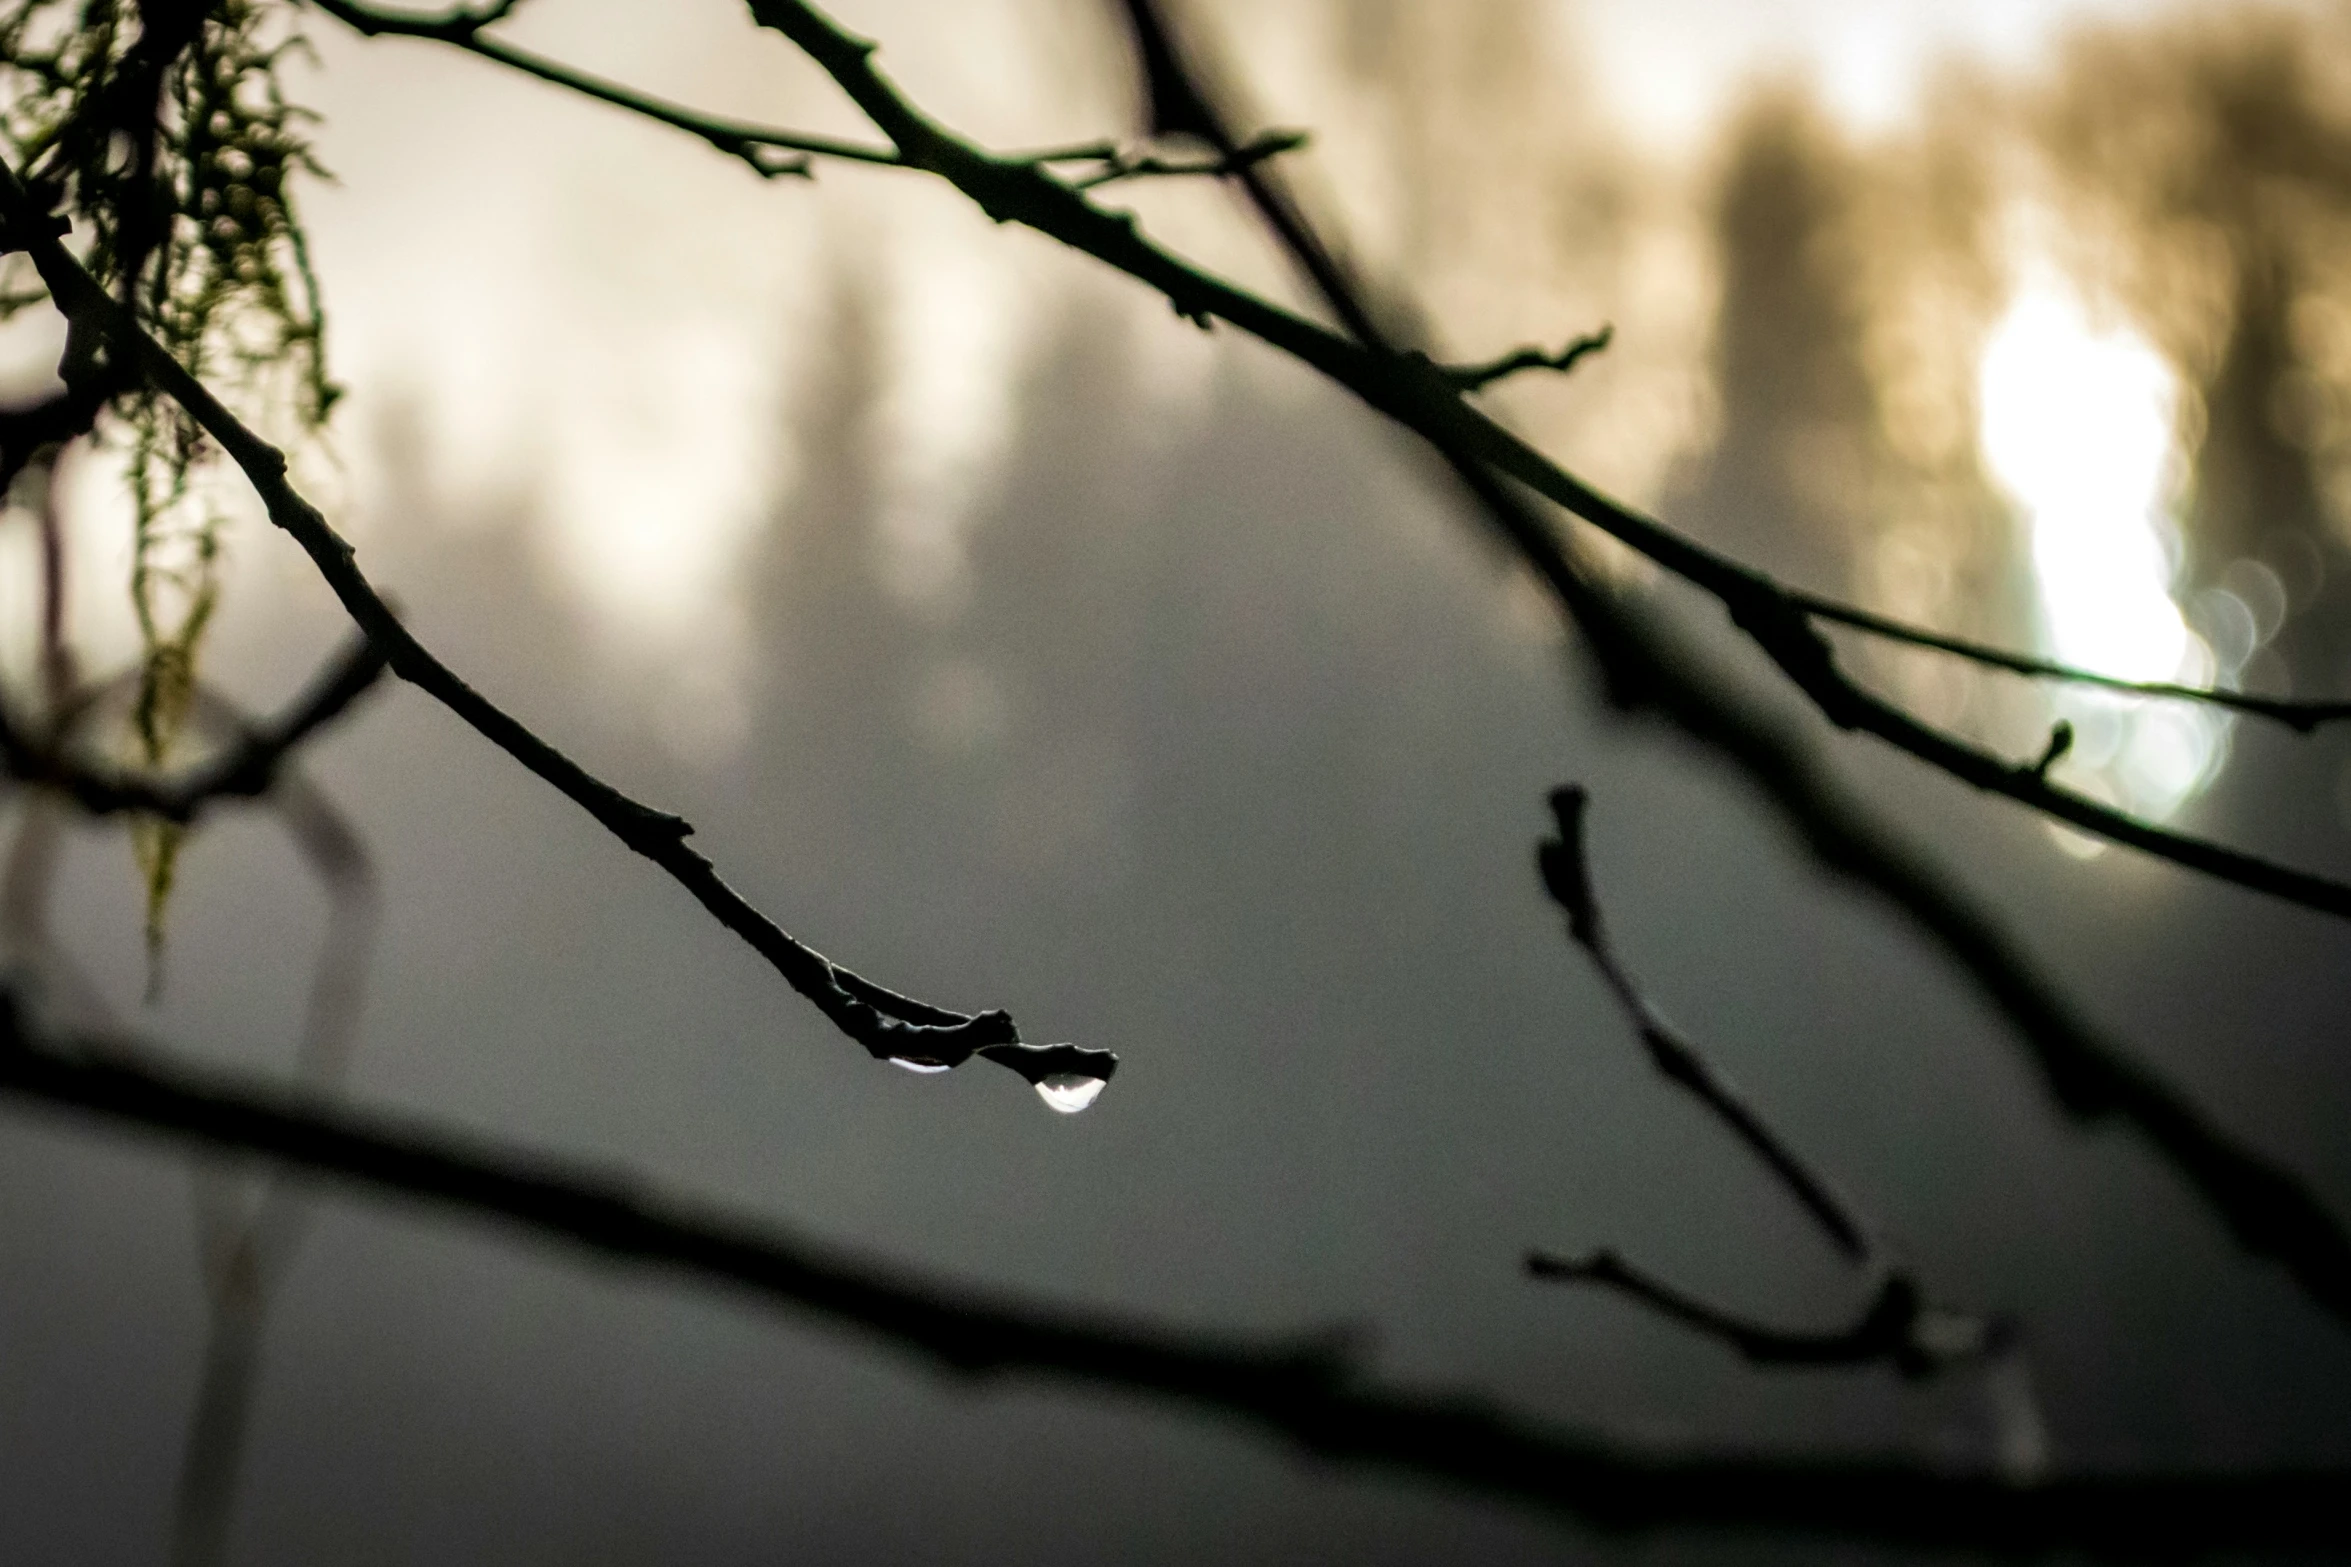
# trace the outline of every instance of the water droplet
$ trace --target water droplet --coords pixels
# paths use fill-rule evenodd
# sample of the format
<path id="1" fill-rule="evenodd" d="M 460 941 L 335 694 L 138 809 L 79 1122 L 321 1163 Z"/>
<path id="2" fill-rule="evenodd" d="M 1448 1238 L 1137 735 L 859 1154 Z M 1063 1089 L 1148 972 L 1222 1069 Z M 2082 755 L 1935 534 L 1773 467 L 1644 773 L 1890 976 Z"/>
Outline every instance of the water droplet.
<path id="1" fill-rule="evenodd" d="M 926 1057 L 903 1057 L 893 1056 L 888 1058 L 891 1064 L 913 1073 L 925 1075 L 943 1073 L 952 1070 L 951 1064 Z"/>
<path id="2" fill-rule="evenodd" d="M 1094 1102 L 1106 1085 L 1106 1079 L 1078 1073 L 1054 1073 L 1035 1082 L 1036 1091 L 1045 1104 L 1056 1111 L 1067 1114 L 1082 1111 Z"/>

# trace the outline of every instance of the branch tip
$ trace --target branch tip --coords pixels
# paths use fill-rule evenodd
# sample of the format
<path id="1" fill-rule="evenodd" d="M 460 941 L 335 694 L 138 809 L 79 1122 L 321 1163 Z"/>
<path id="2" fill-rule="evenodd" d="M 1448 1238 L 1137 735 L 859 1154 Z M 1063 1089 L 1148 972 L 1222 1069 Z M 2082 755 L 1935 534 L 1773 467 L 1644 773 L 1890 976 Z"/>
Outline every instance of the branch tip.
<path id="1" fill-rule="evenodd" d="M 1547 370 L 1563 374 L 1570 373 L 1584 359 L 1605 350 L 1613 340 L 1613 324 L 1605 324 L 1596 331 L 1571 340 L 1554 353 L 1527 345 L 1485 363 L 1462 366 L 1438 366 L 1439 372 L 1457 391 L 1475 392 L 1510 376 L 1533 370 Z"/>

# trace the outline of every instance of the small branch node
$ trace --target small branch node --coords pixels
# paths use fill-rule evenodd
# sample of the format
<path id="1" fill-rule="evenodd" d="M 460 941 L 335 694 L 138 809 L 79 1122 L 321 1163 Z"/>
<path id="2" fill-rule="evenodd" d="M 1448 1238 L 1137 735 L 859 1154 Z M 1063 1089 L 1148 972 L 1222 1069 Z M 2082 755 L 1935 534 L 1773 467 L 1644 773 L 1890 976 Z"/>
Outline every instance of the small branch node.
<path id="1" fill-rule="evenodd" d="M 1068 181 L 1069 188 L 1080 191 L 1092 190 L 1126 179 L 1161 177 L 1231 178 L 1272 158 L 1304 147 L 1309 141 L 1308 133 L 1296 130 L 1276 130 L 1263 133 L 1229 153 L 1202 157 L 1168 157 L 1145 149 L 1103 142 L 1033 154 L 1023 161 L 1028 167 L 1041 169 L 1059 163 L 1093 163 L 1099 166 Z"/>
<path id="2" fill-rule="evenodd" d="M 1571 372 L 1583 359 L 1607 349 L 1613 338 L 1613 324 L 1604 325 L 1597 331 L 1572 340 L 1553 353 L 1531 346 L 1522 347 L 1488 362 L 1463 366 L 1438 366 L 1439 373 L 1460 392 L 1475 392 L 1503 379 L 1526 371 L 1547 370 L 1563 374 Z"/>
<path id="3" fill-rule="evenodd" d="M 2069 720 L 2059 719 L 2053 724 L 2044 750 L 2041 755 L 2027 770 L 2035 779 L 2045 782 L 2054 765 L 2071 751 L 2075 738 L 2075 729 Z"/>

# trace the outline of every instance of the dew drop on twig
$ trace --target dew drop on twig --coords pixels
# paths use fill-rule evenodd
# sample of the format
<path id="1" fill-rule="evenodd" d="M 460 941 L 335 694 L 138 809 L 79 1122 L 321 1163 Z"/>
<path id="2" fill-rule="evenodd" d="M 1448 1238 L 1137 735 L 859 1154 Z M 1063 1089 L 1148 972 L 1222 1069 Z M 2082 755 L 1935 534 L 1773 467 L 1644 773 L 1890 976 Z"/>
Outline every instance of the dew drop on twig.
<path id="1" fill-rule="evenodd" d="M 1034 1085 L 1039 1096 L 1047 1106 L 1060 1113 L 1074 1113 L 1084 1110 L 1096 1100 L 1106 1085 L 1106 1079 L 1078 1073 L 1055 1073 L 1038 1080 Z"/>
<path id="2" fill-rule="evenodd" d="M 893 1056 L 888 1058 L 891 1064 L 912 1073 L 927 1075 L 943 1073 L 953 1069 L 949 1063 L 926 1057 L 907 1057 Z"/>

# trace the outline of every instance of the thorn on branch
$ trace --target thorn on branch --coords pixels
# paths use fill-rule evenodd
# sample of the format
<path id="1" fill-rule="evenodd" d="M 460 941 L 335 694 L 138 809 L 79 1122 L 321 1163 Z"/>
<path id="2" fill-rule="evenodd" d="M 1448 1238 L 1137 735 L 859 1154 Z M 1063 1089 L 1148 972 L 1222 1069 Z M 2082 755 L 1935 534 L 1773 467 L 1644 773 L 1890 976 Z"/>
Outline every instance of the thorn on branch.
<path id="1" fill-rule="evenodd" d="M 1581 360 L 1605 350 L 1613 340 L 1613 324 L 1572 340 L 1553 354 L 1528 345 L 1486 363 L 1463 366 L 1439 366 L 1440 374 L 1457 389 L 1464 392 L 1476 392 L 1499 380 L 1529 370 L 1549 370 L 1564 374 L 1572 371 Z"/>
<path id="2" fill-rule="evenodd" d="M 2075 738 L 2075 729 L 2069 720 L 2059 719 L 2053 725 L 2044 751 L 2029 770 L 2034 777 L 2045 782 L 2053 766 L 2071 751 Z"/>

